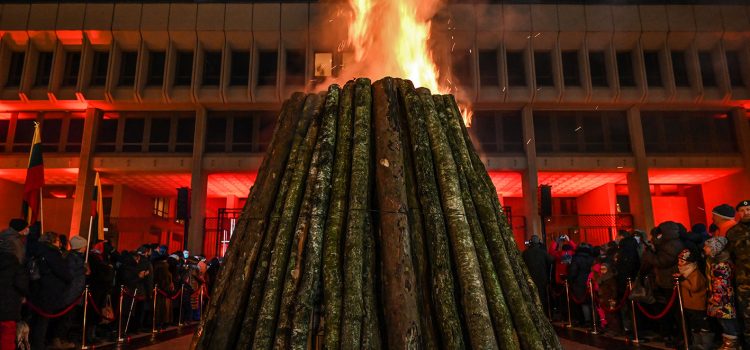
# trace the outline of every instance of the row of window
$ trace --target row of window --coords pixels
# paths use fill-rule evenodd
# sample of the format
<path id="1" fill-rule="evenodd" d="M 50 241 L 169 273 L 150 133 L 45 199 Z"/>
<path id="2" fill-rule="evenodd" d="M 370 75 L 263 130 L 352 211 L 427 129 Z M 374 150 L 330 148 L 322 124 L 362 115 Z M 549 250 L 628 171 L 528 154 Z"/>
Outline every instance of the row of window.
<path id="1" fill-rule="evenodd" d="M 534 111 L 533 117 L 536 149 L 539 154 L 580 153 L 629 154 L 631 149 L 626 113 L 621 111 Z M 95 152 L 107 153 L 118 152 L 193 153 L 195 117 L 193 112 L 107 112 L 102 115 L 96 134 Z M 641 111 L 641 119 L 646 151 L 651 154 L 689 153 L 714 154 L 739 152 L 733 121 L 725 112 L 689 112 Z M 40 123 L 44 152 L 80 152 L 83 134 L 84 112 L 14 112 L 0 114 L 0 152 L 28 152 L 31 146 L 35 123 Z M 259 153 L 265 151 L 272 137 L 277 113 L 272 111 L 211 111 L 208 115 L 206 130 L 205 153 Z M 483 152 L 491 154 L 522 154 L 524 150 L 523 132 L 521 113 L 517 111 L 476 111 L 470 130 L 476 144 Z"/>
<path id="2" fill-rule="evenodd" d="M 616 75 L 621 87 L 636 87 L 638 82 L 636 72 L 639 68 L 635 55 L 642 53 L 638 51 L 617 51 L 612 60 L 608 60 L 606 51 L 589 51 L 587 56 L 581 51 L 575 50 L 560 52 L 560 61 L 562 65 L 562 85 L 570 87 L 583 86 L 581 64 L 587 57 L 590 79 L 592 87 L 610 87 L 616 84 L 611 77 Z M 722 70 L 719 62 L 721 58 L 711 51 L 698 51 L 696 59 L 699 72 L 694 73 L 689 68 L 694 57 L 687 51 L 669 51 L 675 87 L 687 87 L 698 84 L 698 74 L 704 87 L 717 87 Z M 645 70 L 645 84 L 652 87 L 664 87 L 669 78 L 662 70 L 667 57 L 659 51 L 642 51 Z M 498 68 L 498 50 L 480 50 L 478 56 L 480 86 L 500 86 L 500 76 Z M 553 65 L 554 51 L 533 51 L 533 59 L 534 77 L 536 85 L 542 87 L 555 85 Z M 507 81 L 509 86 L 528 86 L 526 69 L 528 69 L 523 51 L 505 51 L 505 60 L 507 71 Z M 734 87 L 747 86 L 743 76 L 743 64 L 746 60 L 740 51 L 730 50 L 724 52 L 730 85 Z M 470 71 L 465 68 L 466 58 L 454 55 L 454 74 L 463 82 L 471 82 Z M 613 76 L 608 75 L 608 71 L 614 71 Z"/>
<path id="3" fill-rule="evenodd" d="M 698 74 L 704 87 L 718 87 L 723 65 L 719 64 L 720 57 L 711 51 L 697 51 L 697 58 L 685 51 L 669 51 L 668 56 L 656 51 L 643 51 L 642 58 L 645 70 L 645 85 L 661 88 L 669 78 L 662 69 L 667 58 L 671 61 L 672 75 L 676 87 L 687 87 L 698 84 Z M 641 51 L 618 51 L 610 61 L 604 51 L 589 51 L 586 56 L 582 51 L 574 50 L 560 52 L 560 60 L 562 64 L 562 84 L 569 87 L 582 86 L 581 62 L 588 61 L 591 86 L 596 87 L 608 87 L 616 85 L 607 71 L 615 71 L 621 87 L 636 87 L 638 82 L 636 72 L 639 68 L 635 56 Z M 251 69 L 251 54 L 247 51 L 231 51 L 228 65 L 223 65 L 222 51 L 203 51 L 201 82 L 202 86 L 220 86 L 223 68 L 230 69 L 227 84 L 231 86 L 248 86 Z M 138 55 L 146 55 L 145 86 L 163 86 L 168 55 L 163 51 L 126 51 L 120 53 L 119 71 L 116 75 L 116 86 L 133 86 L 136 80 Z M 277 82 L 277 69 L 280 58 L 277 50 L 260 50 L 257 55 L 258 67 L 256 80 L 257 86 L 275 86 Z M 481 86 L 501 86 L 498 62 L 498 50 L 479 50 L 477 59 L 479 67 L 479 82 Z M 305 85 L 306 53 L 302 50 L 288 50 L 284 53 L 285 85 Z M 504 54 L 508 86 L 527 86 L 527 67 L 524 51 L 507 50 Z M 536 86 L 555 86 L 553 63 L 555 59 L 553 51 L 533 51 L 534 78 Z M 173 85 L 178 86 L 190 86 L 193 82 L 193 67 L 194 53 L 190 51 L 177 51 L 175 55 Z M 471 52 L 457 51 L 452 54 L 452 73 L 463 85 L 471 85 L 473 56 Z M 104 86 L 107 82 L 110 54 L 106 51 L 95 51 L 93 55 L 92 71 L 88 82 L 89 86 Z M 743 76 L 743 58 L 741 51 L 731 50 L 723 52 L 731 86 L 746 86 Z M 322 81 L 325 77 L 337 74 L 333 53 L 319 52 L 313 55 L 314 82 Z M 39 52 L 33 81 L 35 87 L 45 87 L 49 84 L 54 59 L 52 52 Z M 81 53 L 77 51 L 66 51 L 61 86 L 76 86 L 81 62 Z M 18 87 L 21 83 L 26 54 L 22 52 L 11 52 L 5 87 Z M 343 66 L 350 57 L 345 53 L 336 57 Z M 691 70 L 693 58 L 697 61 L 698 71 Z"/>

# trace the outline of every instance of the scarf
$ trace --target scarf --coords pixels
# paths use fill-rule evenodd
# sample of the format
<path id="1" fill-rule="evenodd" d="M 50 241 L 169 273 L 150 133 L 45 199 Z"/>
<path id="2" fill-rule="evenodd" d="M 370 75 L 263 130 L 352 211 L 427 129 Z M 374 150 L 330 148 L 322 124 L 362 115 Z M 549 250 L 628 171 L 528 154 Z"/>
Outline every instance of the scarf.
<path id="1" fill-rule="evenodd" d="M 682 276 L 686 278 L 697 268 L 697 264 L 693 262 L 693 263 L 686 264 L 682 266 L 678 266 L 679 271 Z"/>

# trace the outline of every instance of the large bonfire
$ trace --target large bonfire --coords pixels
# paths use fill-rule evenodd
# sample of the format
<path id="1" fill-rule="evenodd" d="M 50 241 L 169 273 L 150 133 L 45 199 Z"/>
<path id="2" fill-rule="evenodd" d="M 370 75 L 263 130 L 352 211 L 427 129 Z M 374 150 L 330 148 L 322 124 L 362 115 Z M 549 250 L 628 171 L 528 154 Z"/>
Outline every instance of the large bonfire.
<path id="1" fill-rule="evenodd" d="M 508 226 L 493 185 L 470 139 L 459 107 L 452 95 L 431 94 L 442 91 L 425 43 L 422 53 L 400 53 L 392 60 L 379 62 L 384 66 L 402 61 L 408 65 L 393 72 L 413 80 L 384 78 L 373 83 L 367 77 L 349 81 L 342 87 L 335 84 L 319 94 L 295 93 L 282 107 L 276 130 L 234 234 L 210 302 L 193 339 L 192 349 L 351 349 L 402 348 L 449 349 L 560 349 L 559 341 L 546 318 Z M 418 28 L 419 39 L 426 42 L 430 23 L 418 16 L 418 8 L 406 0 L 375 3 L 356 0 L 350 38 L 360 63 L 384 38 L 372 33 L 367 14 L 374 8 L 389 8 L 407 20 L 400 31 Z"/>

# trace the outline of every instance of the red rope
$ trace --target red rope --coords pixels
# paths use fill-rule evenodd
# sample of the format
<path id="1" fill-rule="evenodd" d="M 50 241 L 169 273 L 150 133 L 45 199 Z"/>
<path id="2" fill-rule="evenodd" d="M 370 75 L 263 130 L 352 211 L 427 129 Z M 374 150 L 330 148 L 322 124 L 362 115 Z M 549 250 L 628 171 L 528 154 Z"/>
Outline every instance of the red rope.
<path id="1" fill-rule="evenodd" d="M 200 293 L 201 289 L 203 289 L 203 287 L 201 287 L 192 294 L 191 293 L 191 298 L 194 297 L 198 297 Z M 210 296 L 209 296 L 207 291 L 205 292 L 204 293 L 204 299 L 209 299 L 210 301 Z"/>
<path id="2" fill-rule="evenodd" d="M 669 312 L 673 305 L 675 301 L 677 296 L 677 292 L 676 287 L 675 287 L 669 301 L 667 305 L 663 311 L 656 315 L 649 314 L 647 310 L 639 303 L 636 303 L 637 306 L 642 313 L 648 318 L 654 320 L 659 319 L 663 317 Z"/>
<path id="3" fill-rule="evenodd" d="M 46 312 L 29 301 L 27 301 L 27 304 L 30 309 L 36 313 L 46 318 L 57 318 L 62 316 L 66 314 L 76 307 L 81 300 L 84 293 L 80 293 L 82 294 L 70 305 L 64 309 L 57 313 L 48 313 Z"/>
<path id="4" fill-rule="evenodd" d="M 586 302 L 586 298 L 590 293 L 590 288 L 587 287 L 586 290 L 584 298 L 581 300 L 577 299 L 573 293 L 569 293 L 570 299 L 576 304 L 580 305 L 585 303 Z"/>
<path id="5" fill-rule="evenodd" d="M 88 297 L 90 305 L 91 305 L 96 314 L 98 314 L 100 317 L 109 321 L 114 321 L 115 319 L 114 317 L 110 318 L 103 315 L 100 309 L 97 305 L 93 298 L 93 297 L 90 292 L 88 296 Z"/>
<path id="6" fill-rule="evenodd" d="M 123 291 L 124 295 L 134 299 L 137 301 L 142 301 L 146 299 L 144 296 L 137 296 L 131 293 L 126 289 L 128 288 L 124 288 Z"/>
<path id="7" fill-rule="evenodd" d="M 606 313 L 615 313 L 620 311 L 624 305 L 630 293 L 630 291 L 626 291 L 621 300 L 617 303 L 615 307 L 611 308 L 608 307 L 603 305 L 599 302 L 598 303 L 599 307 L 603 309 Z"/>
<path id="8" fill-rule="evenodd" d="M 157 289 L 158 293 L 165 297 L 170 299 L 173 300 L 177 299 L 182 293 L 182 291 L 181 290 L 176 293 L 175 295 L 171 296 L 164 291 L 160 289 L 157 286 Z"/>

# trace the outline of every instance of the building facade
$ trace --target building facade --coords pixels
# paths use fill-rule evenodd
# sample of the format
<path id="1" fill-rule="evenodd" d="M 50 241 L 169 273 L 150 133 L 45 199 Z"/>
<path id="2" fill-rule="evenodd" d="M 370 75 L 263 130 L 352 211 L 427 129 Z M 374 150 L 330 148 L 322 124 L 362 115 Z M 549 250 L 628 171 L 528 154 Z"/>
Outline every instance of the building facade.
<path id="1" fill-rule="evenodd" d="M 293 92 L 321 88 L 351 56 L 344 45 L 346 28 L 343 17 L 332 16 L 346 4 L 282 2 L 203 3 L 186 1 L 153 3 L 117 2 L 55 3 L 35 2 L 0 3 L 0 194 L 0 222 L 19 215 L 28 154 L 35 122 L 41 123 L 46 181 L 43 204 L 44 228 L 71 234 L 87 233 L 95 171 L 103 178 L 108 237 L 124 249 L 157 241 L 178 250 L 185 238 L 190 251 L 220 254 L 233 228 L 234 215 L 243 205 L 273 131 L 276 115 L 283 101 Z M 686 224 L 711 223 L 710 209 L 721 203 L 733 204 L 750 195 L 750 50 L 750 5 L 736 2 L 700 2 L 676 5 L 634 1 L 613 5 L 508 1 L 485 3 L 450 3 L 433 20 L 433 36 L 446 48 L 447 65 L 475 111 L 471 131 L 511 219 L 518 242 L 543 229 L 539 210 L 539 185 L 552 186 L 552 212 L 543 219 L 547 232 L 573 234 L 575 239 L 603 243 L 619 228 L 649 228 L 666 219 Z M 177 188 L 191 187 L 188 232 L 177 218 Z"/>

